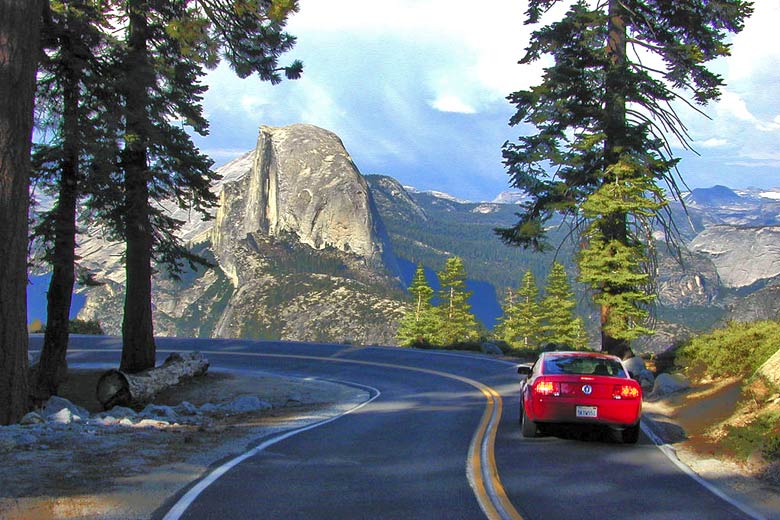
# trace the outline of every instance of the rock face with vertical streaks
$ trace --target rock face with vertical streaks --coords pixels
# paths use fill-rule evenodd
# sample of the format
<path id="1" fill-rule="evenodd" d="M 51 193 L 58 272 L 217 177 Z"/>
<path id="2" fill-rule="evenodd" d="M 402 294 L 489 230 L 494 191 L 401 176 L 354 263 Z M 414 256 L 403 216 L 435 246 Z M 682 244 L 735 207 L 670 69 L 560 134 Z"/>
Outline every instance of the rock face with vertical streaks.
<path id="1" fill-rule="evenodd" d="M 313 126 L 300 124 L 279 128 L 261 126 L 256 149 L 217 170 L 224 178 L 215 186 L 221 202 L 209 221 L 178 213 L 171 207 L 172 216 L 187 221 L 179 235 L 199 254 L 215 263 L 212 269 L 187 272 L 179 282 L 161 275 L 155 276 L 153 294 L 155 330 L 160 335 L 261 338 L 266 339 L 393 344 L 396 324 L 405 307 L 395 256 L 366 182 L 335 133 Z M 117 264 L 97 276 L 107 284 L 90 291 L 81 319 L 97 319 L 110 334 L 120 331 L 123 276 L 116 277 Z M 100 259 L 100 250 L 111 250 L 95 236 L 83 241 L 96 253 L 82 261 L 98 272 L 106 259 Z"/>

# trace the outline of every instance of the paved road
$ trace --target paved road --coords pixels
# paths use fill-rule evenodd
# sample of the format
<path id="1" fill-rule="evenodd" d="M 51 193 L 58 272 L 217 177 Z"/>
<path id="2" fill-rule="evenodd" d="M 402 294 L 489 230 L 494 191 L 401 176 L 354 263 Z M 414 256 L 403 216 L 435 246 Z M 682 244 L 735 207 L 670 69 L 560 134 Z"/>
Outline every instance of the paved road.
<path id="1" fill-rule="evenodd" d="M 374 401 L 332 422 L 295 435 L 269 446 L 231 468 L 198 494 L 179 517 L 189 519 L 311 519 L 374 518 L 433 519 L 512 518 L 539 519 L 685 519 L 726 520 L 751 518 L 711 493 L 682 472 L 643 435 L 636 447 L 616 444 L 600 436 L 561 431 L 555 436 L 523 440 L 518 431 L 518 378 L 512 364 L 485 357 L 409 350 L 233 340 L 158 340 L 160 359 L 170 350 L 203 350 L 214 367 L 272 371 L 283 374 L 313 376 L 373 387 Z M 116 340 L 75 336 L 71 343 L 72 361 L 117 361 Z M 104 353 L 76 351 L 82 349 L 105 349 Z"/>

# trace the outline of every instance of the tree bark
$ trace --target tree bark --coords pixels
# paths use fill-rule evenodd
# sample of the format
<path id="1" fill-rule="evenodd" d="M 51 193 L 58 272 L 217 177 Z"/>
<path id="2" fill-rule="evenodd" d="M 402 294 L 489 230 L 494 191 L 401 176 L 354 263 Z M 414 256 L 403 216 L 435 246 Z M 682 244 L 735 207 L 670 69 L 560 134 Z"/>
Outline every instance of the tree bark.
<path id="1" fill-rule="evenodd" d="M 53 269 L 47 296 L 47 321 L 41 357 L 36 371 L 33 394 L 34 401 L 43 401 L 56 394 L 60 385 L 67 377 L 67 362 L 66 358 L 69 336 L 69 320 L 75 276 L 76 210 L 79 194 L 79 151 L 80 147 L 79 116 L 81 73 L 80 61 L 74 54 L 72 35 L 65 34 L 60 41 L 63 58 L 68 62 L 67 71 L 63 80 L 64 101 L 63 112 L 63 160 L 60 176 L 58 200 L 54 212 L 54 247 L 50 257 Z"/>
<path id="2" fill-rule="evenodd" d="M 28 351 L 26 294 L 30 160 L 35 84 L 39 47 L 39 36 L 44 0 L 0 0 L 0 424 L 12 424 L 21 419 L 28 407 Z"/>
<path id="3" fill-rule="evenodd" d="M 621 81 L 622 71 L 626 64 L 626 30 L 623 8 L 619 0 L 609 0 L 609 11 L 607 52 L 610 60 L 606 73 L 605 106 L 605 170 L 615 165 L 619 161 L 623 138 L 626 134 L 626 101 Z M 628 341 L 610 336 L 605 331 L 605 325 L 611 317 L 611 308 L 602 304 L 600 315 L 602 351 L 622 357 L 629 349 Z M 627 235 L 626 214 L 608 216 L 600 226 L 606 241 L 617 240 L 626 245 Z M 613 183 L 617 180 L 611 175 L 605 175 L 603 183 Z M 607 292 L 622 290 L 606 286 L 601 289 Z"/>
<path id="4" fill-rule="evenodd" d="M 132 373 L 154 367 L 156 351 L 153 332 L 151 296 L 151 284 L 152 272 L 151 263 L 153 240 L 149 206 L 149 184 L 151 177 L 148 165 L 148 144 L 150 125 L 147 109 L 149 102 L 148 96 L 153 80 L 153 73 L 148 55 L 146 2 L 139 0 L 130 0 L 128 4 L 129 18 L 129 37 L 126 64 L 128 75 L 125 82 L 126 136 L 122 159 L 125 177 L 124 186 L 125 192 L 126 286 L 122 329 L 123 347 L 120 369 Z"/>
<path id="5" fill-rule="evenodd" d="M 128 373 L 117 370 L 111 370 L 103 374 L 97 383 L 97 398 L 106 410 L 114 406 L 142 406 L 152 401 L 157 393 L 188 378 L 205 374 L 209 366 L 209 362 L 198 351 L 182 354 L 171 354 L 160 367 L 154 368 L 133 374 Z"/>

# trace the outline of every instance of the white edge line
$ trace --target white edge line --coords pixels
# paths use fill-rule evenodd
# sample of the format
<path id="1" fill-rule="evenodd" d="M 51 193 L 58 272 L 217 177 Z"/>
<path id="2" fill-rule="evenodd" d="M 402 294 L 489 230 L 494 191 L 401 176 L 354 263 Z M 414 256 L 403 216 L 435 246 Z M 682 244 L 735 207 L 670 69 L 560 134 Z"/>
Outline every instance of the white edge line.
<path id="1" fill-rule="evenodd" d="M 335 416 L 282 434 L 267 440 L 248 451 L 230 460 L 213 470 L 179 499 L 163 518 L 163 520 L 178 520 L 185 511 L 204 490 L 232 468 L 247 459 L 261 452 L 271 446 L 298 434 L 330 423 L 344 416 L 352 413 L 369 404 L 380 396 L 381 392 L 373 387 L 352 382 L 324 379 L 320 380 L 366 389 L 375 393 L 371 398 L 344 412 Z"/>
<path id="2" fill-rule="evenodd" d="M 647 435 L 658 449 L 672 462 L 687 475 L 715 495 L 749 516 L 755 520 L 768 520 L 765 516 L 738 500 L 728 495 L 716 486 L 702 477 L 678 458 L 675 450 L 667 444 L 644 422 L 641 422 L 641 430 Z"/>

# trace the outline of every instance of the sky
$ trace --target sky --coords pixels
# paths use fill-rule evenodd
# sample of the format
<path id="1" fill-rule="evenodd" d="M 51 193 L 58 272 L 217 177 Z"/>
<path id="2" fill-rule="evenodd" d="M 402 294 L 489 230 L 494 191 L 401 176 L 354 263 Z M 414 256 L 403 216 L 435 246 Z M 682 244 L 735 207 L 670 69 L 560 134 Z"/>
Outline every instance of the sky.
<path id="1" fill-rule="evenodd" d="M 489 201 L 510 187 L 501 156 L 501 145 L 531 131 L 530 127 L 511 127 L 507 124 L 514 111 L 505 96 L 539 83 L 543 64 L 519 65 L 533 27 L 523 25 L 526 1 L 492 0 L 487 8 L 466 0 L 300 0 L 300 11 L 291 17 L 286 30 L 298 38 L 295 48 L 281 57 L 281 65 L 298 58 L 304 62 L 303 78 L 273 86 L 253 77 L 241 80 L 224 64 L 208 74 L 204 107 L 211 124 L 208 137 L 196 137 L 194 142 L 220 166 L 255 147 L 259 127 L 310 123 L 337 133 L 362 174 L 386 174 L 420 190 L 439 190 L 470 201 Z M 721 98 L 704 109 L 706 116 L 678 106 L 698 155 L 686 151 L 674 143 L 682 176 L 690 188 L 726 185 L 735 188 L 768 188 L 780 186 L 780 52 L 775 33 L 780 24 L 780 0 L 755 0 L 755 13 L 747 22 L 744 31 L 730 37 L 732 55 L 709 64 L 726 82 Z"/>

